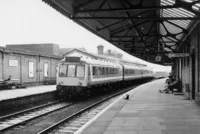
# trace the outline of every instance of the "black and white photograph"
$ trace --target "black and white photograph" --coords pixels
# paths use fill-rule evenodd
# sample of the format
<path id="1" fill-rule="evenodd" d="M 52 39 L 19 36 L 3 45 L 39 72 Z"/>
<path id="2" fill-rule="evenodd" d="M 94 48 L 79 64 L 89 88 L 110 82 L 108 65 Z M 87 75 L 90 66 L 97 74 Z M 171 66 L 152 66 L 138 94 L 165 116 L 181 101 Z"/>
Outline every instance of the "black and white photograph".
<path id="1" fill-rule="evenodd" d="M 200 0 L 0 0 L 0 134 L 200 134 Z"/>

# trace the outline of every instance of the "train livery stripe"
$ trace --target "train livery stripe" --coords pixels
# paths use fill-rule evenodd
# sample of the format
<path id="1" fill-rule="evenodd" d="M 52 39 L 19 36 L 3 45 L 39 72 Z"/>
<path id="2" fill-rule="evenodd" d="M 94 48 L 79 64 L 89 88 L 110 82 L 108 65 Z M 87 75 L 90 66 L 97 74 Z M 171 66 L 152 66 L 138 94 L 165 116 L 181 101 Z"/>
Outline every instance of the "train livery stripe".
<path id="1" fill-rule="evenodd" d="M 93 78 L 92 77 L 91 82 L 102 81 L 115 80 L 122 80 L 122 76 L 117 76 L 119 77 L 108 77 L 104 78 L 106 77 L 102 78 Z"/>

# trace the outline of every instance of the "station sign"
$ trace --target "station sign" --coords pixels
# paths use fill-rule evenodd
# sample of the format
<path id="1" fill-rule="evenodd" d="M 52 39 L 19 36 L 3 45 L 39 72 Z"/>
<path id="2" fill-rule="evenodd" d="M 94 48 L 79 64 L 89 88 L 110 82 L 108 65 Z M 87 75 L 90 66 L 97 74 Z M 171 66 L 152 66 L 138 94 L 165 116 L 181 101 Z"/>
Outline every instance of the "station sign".
<path id="1" fill-rule="evenodd" d="M 171 66 L 175 63 L 169 62 L 171 63 L 164 63 L 164 65 L 169 66 Z"/>
<path id="2" fill-rule="evenodd" d="M 159 55 L 157 55 L 155 60 L 157 61 L 155 62 L 161 62 L 161 58 L 163 58 Z"/>
<path id="3" fill-rule="evenodd" d="M 188 57 L 189 55 L 189 53 L 169 53 L 168 56 L 170 58 L 175 58 L 184 57 Z"/>

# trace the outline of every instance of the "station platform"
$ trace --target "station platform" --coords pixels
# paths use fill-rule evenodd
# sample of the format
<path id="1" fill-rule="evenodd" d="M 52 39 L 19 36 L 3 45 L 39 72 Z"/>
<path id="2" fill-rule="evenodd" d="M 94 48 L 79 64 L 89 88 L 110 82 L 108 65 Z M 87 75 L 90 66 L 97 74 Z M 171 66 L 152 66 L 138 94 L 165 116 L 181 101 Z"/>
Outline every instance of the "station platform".
<path id="1" fill-rule="evenodd" d="M 0 90 L 0 101 L 2 101 L 14 99 L 28 96 L 40 94 L 54 91 L 56 90 L 56 85 L 39 85 L 41 86 L 26 87 L 28 88 L 18 89 L 12 89 Z"/>
<path id="2" fill-rule="evenodd" d="M 196 105 L 196 103 L 190 100 L 188 100 L 182 95 L 176 95 L 172 94 L 160 93 L 159 90 L 164 88 L 164 84 L 166 79 L 160 79 L 155 81 L 150 82 L 136 88 L 128 93 L 130 96 L 130 100 L 124 100 L 123 98 L 124 96 L 119 97 L 116 101 L 111 104 L 100 113 L 92 120 L 86 124 L 80 129 L 75 133 L 88 134 L 190 134 L 200 134 L 200 107 Z"/>

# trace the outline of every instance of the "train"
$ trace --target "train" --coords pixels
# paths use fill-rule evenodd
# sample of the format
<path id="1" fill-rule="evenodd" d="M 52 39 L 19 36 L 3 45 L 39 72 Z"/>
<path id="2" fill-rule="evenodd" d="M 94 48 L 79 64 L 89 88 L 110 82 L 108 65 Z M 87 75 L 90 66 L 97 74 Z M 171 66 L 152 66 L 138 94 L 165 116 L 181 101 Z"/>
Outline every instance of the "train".
<path id="1" fill-rule="evenodd" d="M 109 89 L 108 87 L 117 88 L 118 88 L 129 83 L 132 83 L 133 80 L 140 79 L 150 79 L 154 77 L 154 73 L 152 69 L 143 64 L 136 63 L 123 60 L 98 59 L 87 58 L 81 57 L 65 57 L 64 59 L 59 62 L 58 67 L 57 80 L 56 78 L 57 87 L 56 85 L 57 91 L 57 95 L 61 97 L 62 98 L 71 98 L 78 95 L 79 96 L 86 95 L 90 93 L 91 91 L 93 92 L 105 89 Z M 102 87 L 106 87 L 108 88 L 100 88 Z"/>

